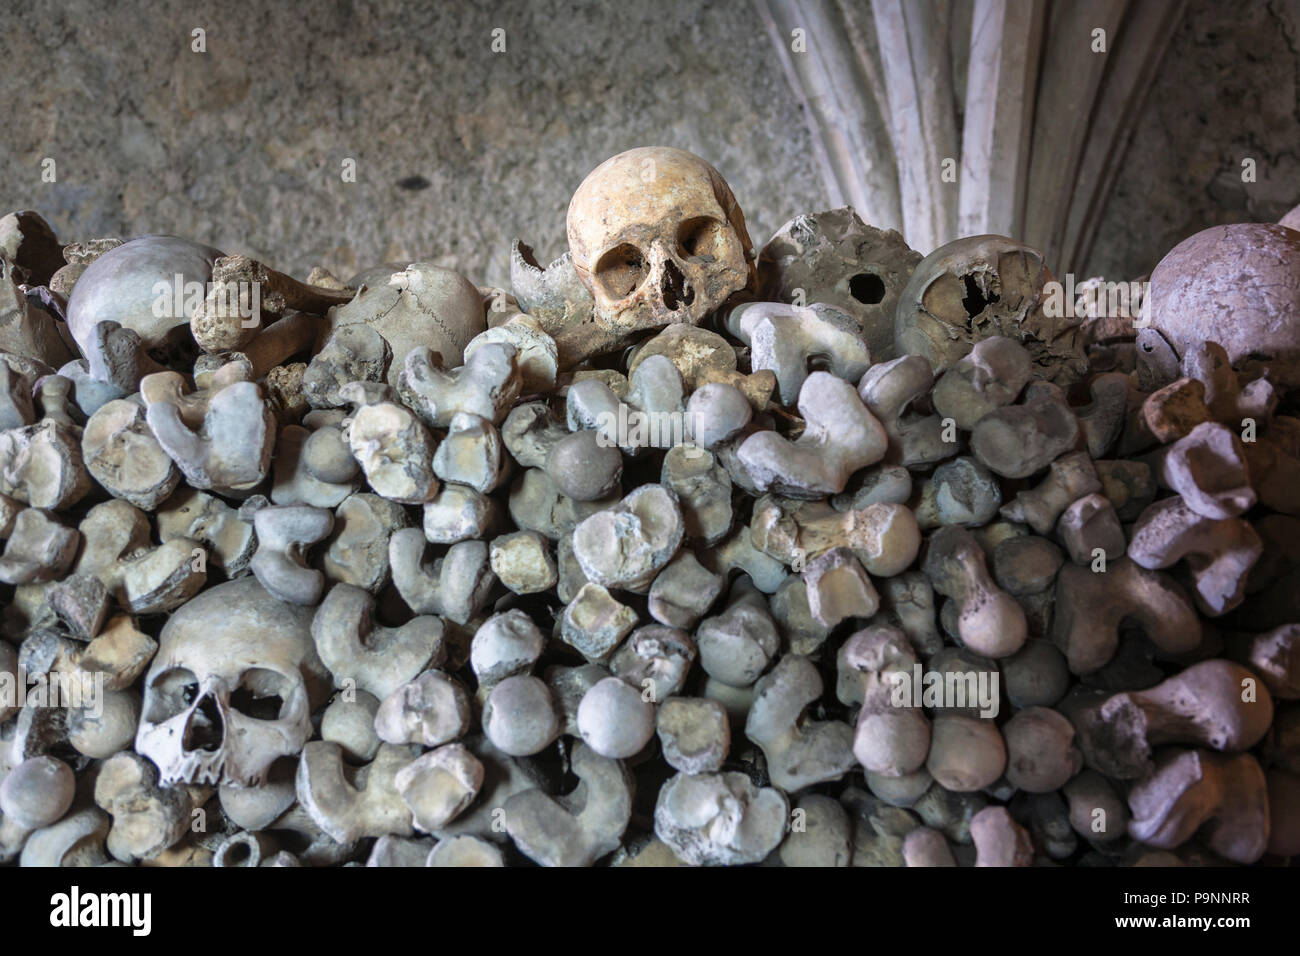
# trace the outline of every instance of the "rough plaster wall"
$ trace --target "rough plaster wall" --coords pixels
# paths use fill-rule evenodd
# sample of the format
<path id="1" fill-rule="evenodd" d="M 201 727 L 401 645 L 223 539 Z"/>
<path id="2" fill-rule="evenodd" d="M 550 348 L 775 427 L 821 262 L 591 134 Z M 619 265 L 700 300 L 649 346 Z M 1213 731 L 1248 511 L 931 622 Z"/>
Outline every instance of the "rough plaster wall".
<path id="1" fill-rule="evenodd" d="M 477 282 L 507 283 L 509 240 L 519 234 L 547 259 L 564 250 L 564 213 L 571 190 L 596 163 L 622 149 L 655 142 L 684 146 L 709 158 L 733 185 L 758 244 L 791 216 L 826 206 L 804 123 L 750 4 L 743 0 L 589 4 L 551 0 L 291 3 L 269 0 L 194 3 L 7 0 L 0 46 L 0 84 L 6 100 L 7 127 L 0 155 L 0 210 L 36 207 L 66 240 L 168 231 L 257 256 L 300 275 L 322 263 L 344 276 L 379 261 L 426 257 L 461 270 Z M 1172 40 L 1100 228 L 1089 272 L 1124 278 L 1146 273 L 1180 238 L 1216 222 L 1277 218 L 1300 199 L 1299 0 L 1246 3 L 1192 0 L 1186 20 Z M 1246 155 L 1257 159 L 1258 183 L 1242 184 L 1239 164 Z M 190 52 L 190 30 L 207 29 L 208 54 Z M 357 159 L 357 183 L 344 183 L 339 172 L 346 157 Z M 41 183 L 41 159 L 56 159 L 58 182 Z M 495 27 L 506 29 L 507 53 L 489 52 Z"/>
<path id="2" fill-rule="evenodd" d="M 548 258 L 563 252 L 567 200 L 584 175 L 609 155 L 637 145 L 672 144 L 708 157 L 734 188 L 758 244 L 791 217 L 824 205 L 806 128 L 749 3 L 686 0 L 591 5 L 553 0 L 306 3 L 218 0 L 203 3 L 77 0 L 57 4 L 8 0 L 0 34 L 0 81 L 9 117 L 0 156 L 0 211 L 35 207 L 65 240 L 166 231 L 253 255 L 301 275 L 321 263 L 343 276 L 379 262 L 425 257 L 460 270 L 478 283 L 508 284 L 508 245 L 517 234 Z M 190 32 L 200 26 L 207 32 L 207 55 L 190 52 Z M 55 158 L 58 182 L 41 183 L 42 158 Z M 492 30 L 505 29 L 506 53 L 491 53 Z M 357 159 L 357 182 L 342 182 L 342 162 Z"/>
<path id="3" fill-rule="evenodd" d="M 1101 222 L 1088 273 L 1118 280 L 1148 274 L 1165 252 L 1187 236 L 1217 223 L 1276 220 L 1300 201 L 1300 0 L 1271 0 L 1267 3 L 1191 0 L 1185 21 L 1172 38 L 1125 157 L 1124 165 Z M 1255 159 L 1257 182 L 1242 183 L 1242 159 Z"/>

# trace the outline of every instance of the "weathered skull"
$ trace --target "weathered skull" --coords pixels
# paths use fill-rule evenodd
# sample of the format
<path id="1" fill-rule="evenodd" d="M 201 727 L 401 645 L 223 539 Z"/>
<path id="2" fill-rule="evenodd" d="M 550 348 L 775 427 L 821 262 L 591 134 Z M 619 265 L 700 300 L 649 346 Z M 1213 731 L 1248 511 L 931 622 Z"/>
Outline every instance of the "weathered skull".
<path id="1" fill-rule="evenodd" d="M 332 332 L 346 324 L 367 323 L 390 345 L 391 357 L 387 372 L 387 383 L 395 388 L 408 353 L 417 347 L 426 346 L 440 355 L 445 368 L 459 367 L 463 362 L 463 351 L 468 342 L 487 328 L 483 299 L 478 290 L 468 279 L 456 272 L 427 262 L 414 262 L 385 277 L 383 269 L 367 271 L 373 284 L 366 284 L 351 302 L 328 309 L 328 331 Z"/>
<path id="2" fill-rule="evenodd" d="M 75 284 L 67 305 L 67 327 L 84 355 L 95 347 L 94 330 L 99 323 L 113 321 L 139 334 L 142 347 L 160 361 L 191 353 L 195 348 L 189 326 L 190 319 L 206 293 L 216 260 L 222 256 L 220 250 L 173 236 L 148 235 L 134 239 L 105 252 L 89 265 Z"/>
<path id="3" fill-rule="evenodd" d="M 145 681 L 144 706 L 136 738 L 136 750 L 157 764 L 164 784 L 199 783 L 257 787 L 275 759 L 299 752 L 311 734 L 311 713 L 327 692 L 327 672 L 318 658 L 310 631 L 313 609 L 284 603 L 271 596 L 253 577 L 245 577 L 206 590 L 174 612 L 161 631 L 158 650 Z"/>
<path id="4" fill-rule="evenodd" d="M 1218 342 L 1227 350 L 1230 361 L 1239 370 L 1252 365 L 1268 365 L 1272 381 L 1291 386 L 1300 384 L 1300 234 L 1281 225 L 1251 223 L 1213 226 L 1184 240 L 1172 249 L 1153 270 L 1145 315 L 1181 359 L 1191 347 L 1206 341 Z"/>
<path id="5" fill-rule="evenodd" d="M 1023 343 L 1033 359 L 1038 376 L 1068 387 L 1087 370 L 1080 317 L 1048 315 L 1044 309 L 1047 283 L 1054 281 L 1040 253 L 1010 238 L 992 234 L 960 238 L 933 251 L 918 264 L 898 302 L 895 323 L 896 354 L 919 354 L 929 359 L 937 376 L 969 353 L 974 343 L 992 336 L 1007 336 Z"/>
<path id="6" fill-rule="evenodd" d="M 675 323 L 697 324 L 738 290 L 754 286 L 754 254 L 742 213 L 725 181 L 713 167 L 690 152 L 668 147 L 649 147 L 630 150 L 608 159 L 587 176 L 573 196 L 568 209 L 567 232 L 573 267 L 594 298 L 596 320 L 604 329 L 626 335 Z"/>
<path id="7" fill-rule="evenodd" d="M 856 319 L 874 362 L 895 358 L 894 326 L 897 303 L 921 257 L 896 230 L 882 230 L 865 224 L 852 208 L 847 207 L 797 217 L 780 228 L 759 253 L 758 272 L 761 299 L 807 305 L 821 303 L 833 306 Z"/>

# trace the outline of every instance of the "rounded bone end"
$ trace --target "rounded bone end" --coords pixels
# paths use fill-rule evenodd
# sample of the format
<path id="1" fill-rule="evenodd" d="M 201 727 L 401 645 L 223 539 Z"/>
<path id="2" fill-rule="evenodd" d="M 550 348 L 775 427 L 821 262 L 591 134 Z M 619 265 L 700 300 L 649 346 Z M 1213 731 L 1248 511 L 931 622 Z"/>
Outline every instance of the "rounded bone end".
<path id="1" fill-rule="evenodd" d="M 577 726 L 582 739 L 598 754 L 613 759 L 623 759 L 633 756 L 642 750 L 655 734 L 655 706 L 644 699 L 642 692 L 619 678 L 611 677 L 600 681 L 587 691 L 578 707 Z"/>
<path id="2" fill-rule="evenodd" d="M 622 453 L 616 445 L 605 442 L 596 430 L 584 429 L 567 435 L 550 448 L 547 461 L 547 470 L 562 495 L 578 501 L 593 501 L 603 498 L 616 489 L 622 474 L 623 462 Z"/>
<path id="3" fill-rule="evenodd" d="M 1046 793 L 1057 790 L 1082 768 L 1082 755 L 1074 743 L 1074 728 L 1068 719 L 1056 711 L 1043 707 L 1032 707 L 1017 712 L 1002 729 L 1008 755 L 1006 776 L 1009 783 L 1029 793 Z"/>
<path id="4" fill-rule="evenodd" d="M 0 784 L 0 812 L 27 830 L 35 830 L 52 825 L 63 817 L 72 804 L 75 788 L 75 780 L 72 770 L 66 763 L 49 756 L 38 756 L 27 759 L 12 769 Z"/>
<path id="5" fill-rule="evenodd" d="M 1007 757 L 1003 738 L 992 721 L 963 716 L 941 715 L 933 721 L 931 744 L 926 766 L 935 781 L 948 790 L 958 792 L 970 792 L 984 789 L 998 780 L 1005 770 Z"/>
<path id="6" fill-rule="evenodd" d="M 721 702 L 713 699 L 674 696 L 667 699 L 658 707 L 657 728 L 665 760 L 676 770 L 690 774 L 715 772 L 720 769 L 729 751 L 731 735 L 727 710 Z"/>
<path id="7" fill-rule="evenodd" d="M 909 867 L 953 867 L 957 865 L 950 848 L 942 833 L 938 830 L 923 826 L 910 831 L 903 841 L 902 852 L 905 865 Z"/>
<path id="8" fill-rule="evenodd" d="M 510 756 L 529 756 L 540 752 L 559 736 L 562 729 L 561 718 L 549 688 L 540 678 L 527 675 L 518 675 L 504 679 L 492 689 L 484 706 L 482 721 L 486 734 L 494 746 Z"/>
<path id="9" fill-rule="evenodd" d="M 970 822 L 970 833 L 976 848 L 976 867 L 1022 867 L 1033 865 L 1034 854 L 1032 839 L 1028 831 L 1015 822 L 1005 807 L 997 806 L 987 808 L 974 815 Z"/>
<path id="10" fill-rule="evenodd" d="M 501 850 L 493 844 L 478 837 L 463 835 L 442 840 L 430 851 L 425 866 L 434 867 L 488 867 L 499 868 L 505 866 Z"/>
<path id="11" fill-rule="evenodd" d="M 903 777 L 913 773 L 925 765 L 931 742 L 931 729 L 929 723 L 919 711 L 889 708 L 875 713 L 863 713 L 859 719 L 854 739 L 853 754 L 865 770 L 889 777 Z"/>

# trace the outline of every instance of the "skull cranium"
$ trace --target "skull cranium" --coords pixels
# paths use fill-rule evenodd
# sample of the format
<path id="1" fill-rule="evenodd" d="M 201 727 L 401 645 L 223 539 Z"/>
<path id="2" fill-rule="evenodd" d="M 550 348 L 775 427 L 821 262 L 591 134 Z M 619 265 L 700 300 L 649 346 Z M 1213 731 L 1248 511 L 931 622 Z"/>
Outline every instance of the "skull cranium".
<path id="1" fill-rule="evenodd" d="M 1079 379 L 1087 368 L 1079 317 L 1048 314 L 1046 285 L 1054 281 L 1040 253 L 1012 239 L 994 234 L 960 238 L 929 253 L 915 268 L 899 299 L 895 316 L 895 344 L 897 355 L 918 354 L 928 358 L 937 376 L 970 352 L 975 342 L 997 335 L 1012 337 L 1028 348 L 1039 376 L 1067 387 Z"/>
<path id="2" fill-rule="evenodd" d="M 312 610 L 275 600 L 253 577 L 244 577 L 207 590 L 174 612 L 160 634 L 159 649 L 145 681 L 144 707 L 136 738 L 136 750 L 158 765 L 162 782 L 169 785 L 197 783 L 259 786 L 274 759 L 299 753 L 311 733 L 311 712 L 325 692 L 327 678 L 310 635 Z"/>
<path id="3" fill-rule="evenodd" d="M 895 358 L 894 325 L 897 302 L 921 256 L 908 246 L 899 232 L 870 227 L 849 207 L 795 217 L 784 225 L 760 251 L 758 263 L 760 300 L 799 303 L 824 303 L 847 313 L 856 319 L 874 362 Z"/>
<path id="4" fill-rule="evenodd" d="M 1300 384 L 1300 240 L 1300 233 L 1279 225 L 1242 223 L 1212 226 L 1178 243 L 1151 272 L 1147 312 L 1153 332 L 1159 332 L 1180 358 L 1202 342 L 1213 341 L 1223 346 L 1235 370 L 1257 374 L 1260 366 L 1267 367 L 1272 381 L 1289 386 Z"/>
<path id="5" fill-rule="evenodd" d="M 586 177 L 572 198 L 567 215 L 568 242 L 574 268 L 595 299 L 595 319 L 604 329 L 628 334 L 681 322 L 697 324 L 735 292 L 754 285 L 754 254 L 741 211 L 728 185 L 711 165 L 688 151 L 664 147 L 648 147 L 629 150 L 605 161 Z"/>

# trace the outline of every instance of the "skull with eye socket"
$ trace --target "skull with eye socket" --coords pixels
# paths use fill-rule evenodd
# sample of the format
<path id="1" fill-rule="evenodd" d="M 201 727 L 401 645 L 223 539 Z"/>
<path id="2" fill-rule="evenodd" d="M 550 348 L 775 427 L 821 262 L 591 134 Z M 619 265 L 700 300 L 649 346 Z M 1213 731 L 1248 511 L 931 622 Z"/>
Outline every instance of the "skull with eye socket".
<path id="1" fill-rule="evenodd" d="M 605 161 L 586 177 L 572 198 L 568 209 L 567 228 L 570 253 L 577 276 L 593 295 L 596 321 L 603 330 L 629 336 L 675 323 L 697 324 L 736 292 L 755 286 L 754 253 L 741 211 L 727 183 L 711 165 L 688 151 L 663 146 L 629 150 Z"/>
<path id="2" fill-rule="evenodd" d="M 847 207 L 798 216 L 782 226 L 758 253 L 759 293 L 760 300 L 805 304 L 820 303 L 832 306 L 854 317 L 866 341 L 873 363 L 896 358 L 894 338 L 895 313 L 898 301 L 922 255 L 909 248 L 899 232 L 867 226 L 852 208 Z"/>
<path id="3" fill-rule="evenodd" d="M 1040 252 L 1010 238 L 996 235 L 962 237 L 936 249 L 917 264 L 899 298 L 895 314 L 895 353 L 925 356 L 937 376 L 969 354 L 976 342 L 994 336 L 1006 336 L 1021 342 L 1030 354 L 1037 376 L 1067 388 L 1084 376 L 1088 368 L 1081 317 L 1048 308 L 1051 284 L 1055 281 Z"/>
<path id="4" fill-rule="evenodd" d="M 177 610 L 162 629 L 158 650 L 145 681 L 144 706 L 136 738 L 136 751 L 156 763 L 163 784 L 226 784 L 238 787 L 259 786 L 275 759 L 300 752 L 311 733 L 311 712 L 325 700 L 331 682 L 318 656 L 309 630 L 314 610 L 278 601 L 251 576 L 208 589 Z"/>

